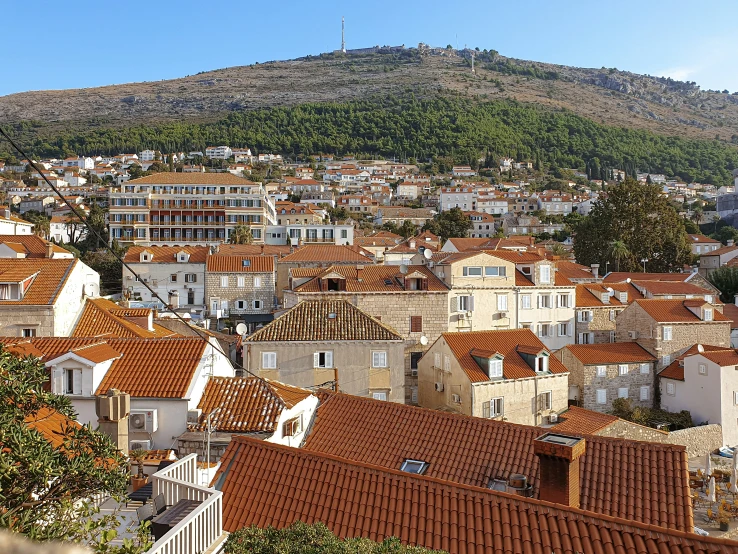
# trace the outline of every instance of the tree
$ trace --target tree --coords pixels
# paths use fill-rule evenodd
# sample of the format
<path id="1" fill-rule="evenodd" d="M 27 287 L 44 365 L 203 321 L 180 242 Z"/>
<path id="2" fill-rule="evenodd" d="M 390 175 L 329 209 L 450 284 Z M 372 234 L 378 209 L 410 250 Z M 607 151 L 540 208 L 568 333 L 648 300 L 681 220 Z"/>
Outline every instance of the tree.
<path id="1" fill-rule="evenodd" d="M 707 274 L 708 281 L 721 291 L 720 297 L 723 302 L 733 303 L 738 290 L 738 267 L 723 266 Z"/>
<path id="2" fill-rule="evenodd" d="M 114 515 L 100 516 L 89 500 L 96 495 L 111 496 L 120 500 L 127 491 L 127 462 L 107 435 L 72 421 L 76 416 L 68 398 L 47 392 L 48 373 L 42 361 L 31 357 L 20 359 L 0 347 L 0 436 L 0 527 L 38 541 L 60 541 L 82 543 L 100 552 L 133 554 L 145 551 L 150 545 L 146 526 L 135 542 L 127 538 L 121 547 L 113 547 L 110 542 L 117 534 L 118 518 Z M 47 420 L 58 413 L 69 420 L 60 419 L 59 442 L 52 443 L 33 423 L 42 419 Z"/>
<path id="3" fill-rule="evenodd" d="M 417 231 L 417 227 L 409 220 L 405 220 L 401 226 L 397 229 L 397 233 L 404 237 L 406 239 L 415 235 Z"/>
<path id="4" fill-rule="evenodd" d="M 423 228 L 424 231 L 429 231 L 438 236 L 445 242 L 450 238 L 460 238 L 467 237 L 469 231 L 473 226 L 471 220 L 463 212 L 460 208 L 454 207 L 452 209 L 440 212 L 435 218 L 427 221 Z"/>
<path id="5" fill-rule="evenodd" d="M 230 534 L 224 546 L 225 554 L 371 554 L 431 554 L 435 551 L 421 547 L 405 546 L 395 537 L 388 538 L 379 543 L 366 538 L 339 539 L 320 521 L 311 525 L 299 521 L 284 529 L 269 528 L 264 529 L 254 526 L 246 527 Z"/>
<path id="6" fill-rule="evenodd" d="M 34 224 L 34 234 L 48 240 L 50 234 L 50 220 L 46 215 L 36 211 L 30 211 L 23 214 L 26 220 Z"/>
<path id="7" fill-rule="evenodd" d="M 233 229 L 230 235 L 229 240 L 229 244 L 253 244 L 253 237 L 250 228 L 244 225 L 240 224 Z"/>
<path id="8" fill-rule="evenodd" d="M 620 271 L 620 264 L 622 260 L 627 258 L 630 256 L 630 252 L 626 244 L 622 241 L 618 240 L 615 240 L 610 243 L 609 255 L 611 259 L 615 261 L 616 271 Z"/>
<path id="9" fill-rule="evenodd" d="M 81 258 L 84 263 L 96 271 L 100 274 L 101 288 L 101 294 L 106 295 L 120 293 L 122 290 L 122 264 L 110 251 L 103 249 L 94 251 L 92 250 L 86 252 Z M 113 246 L 117 246 L 115 240 Z"/>
<path id="10" fill-rule="evenodd" d="M 691 249 L 682 219 L 668 202 L 657 185 L 642 185 L 630 178 L 623 183 L 610 189 L 607 198 L 595 203 L 590 214 L 574 226 L 574 250 L 577 261 L 584 265 L 599 264 L 603 267 L 617 258 L 620 271 L 637 271 L 642 268 L 641 259 L 647 259 L 647 269 L 656 272 L 666 272 L 680 269 L 691 260 Z M 618 241 L 617 248 L 613 253 L 613 243 Z"/>

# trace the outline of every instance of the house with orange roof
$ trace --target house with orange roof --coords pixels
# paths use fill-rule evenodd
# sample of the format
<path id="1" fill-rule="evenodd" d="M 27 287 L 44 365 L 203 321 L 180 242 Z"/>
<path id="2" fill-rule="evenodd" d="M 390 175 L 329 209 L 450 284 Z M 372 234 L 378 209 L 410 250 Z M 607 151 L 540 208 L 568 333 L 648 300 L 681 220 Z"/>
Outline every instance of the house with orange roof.
<path id="1" fill-rule="evenodd" d="M 703 254 L 709 253 L 721 248 L 722 244 L 719 241 L 700 234 L 688 234 L 689 240 L 691 246 L 692 254 L 699 256 Z"/>
<path id="2" fill-rule="evenodd" d="M 12 213 L 9 207 L 0 205 L 0 236 L 5 235 L 32 235 L 34 226 L 33 224 L 23 219 Z"/>
<path id="3" fill-rule="evenodd" d="M 562 362 L 569 372 L 569 401 L 586 409 L 602 412 L 610 412 L 612 408 L 612 401 L 618 398 L 628 398 L 633 406 L 652 407 L 654 402 L 653 390 L 655 369 L 658 359 L 636 343 L 614 343 L 612 344 L 584 344 L 568 345 L 556 352 L 556 357 Z"/>
<path id="4" fill-rule="evenodd" d="M 615 342 L 616 319 L 618 315 L 632 300 L 644 298 L 639 290 L 630 283 L 615 283 L 608 285 L 597 283 L 576 284 L 575 312 L 576 316 L 575 331 L 576 344 L 590 344 L 611 343 Z"/>
<path id="5" fill-rule="evenodd" d="M 738 445 L 738 374 L 738 351 L 732 349 L 696 344 L 681 357 L 659 373 L 659 381 L 662 409 L 672 412 L 689 411 L 695 423 L 716 423 L 722 426 L 723 444 L 733 447 Z"/>
<path id="6" fill-rule="evenodd" d="M 701 254 L 699 261 L 699 272 L 706 277 L 715 270 L 725 265 L 738 256 L 738 245 L 734 245 L 733 240 L 728 240 L 726 246 Z"/>
<path id="7" fill-rule="evenodd" d="M 732 321 L 719 311 L 720 306 L 716 306 L 702 299 L 681 300 L 651 299 L 635 299 L 616 318 L 616 342 L 636 342 L 651 354 L 659 359 L 658 370 L 671 365 L 672 360 L 696 343 L 709 344 L 729 348 Z"/>
<path id="8" fill-rule="evenodd" d="M 539 218 L 524 212 L 526 208 L 530 211 L 537 211 L 537 206 L 534 199 L 527 198 L 523 199 L 516 198 L 515 201 L 515 214 L 507 214 L 502 216 L 501 223 L 502 229 L 506 236 L 523 235 L 536 235 L 547 233 L 552 235 L 557 232 L 564 230 L 564 223 L 543 223 Z M 521 203 L 522 199 L 527 203 Z"/>
<path id="9" fill-rule="evenodd" d="M 442 409 L 476 417 L 493 418 L 514 423 L 537 425 L 555 421 L 557 414 L 566 409 L 568 402 L 568 370 L 530 329 L 512 329 L 497 331 L 477 331 L 442 334 L 420 360 L 418 373 L 419 391 L 419 404 L 424 407 Z"/>
<path id="10" fill-rule="evenodd" d="M 98 419 L 95 409 L 96 397 L 115 389 L 131 395 L 131 418 L 129 422 L 129 440 L 136 441 L 146 450 L 170 448 L 173 438 L 186 431 L 189 411 L 197 408 L 209 377 L 234 377 L 234 370 L 229 360 L 210 344 L 197 337 L 117 338 L 74 337 L 70 338 L 48 337 L 20 338 L 0 337 L 0 343 L 23 355 L 23 349 L 30 348 L 44 363 L 51 377 L 51 392 L 69 397 L 81 423 L 96 426 Z"/>

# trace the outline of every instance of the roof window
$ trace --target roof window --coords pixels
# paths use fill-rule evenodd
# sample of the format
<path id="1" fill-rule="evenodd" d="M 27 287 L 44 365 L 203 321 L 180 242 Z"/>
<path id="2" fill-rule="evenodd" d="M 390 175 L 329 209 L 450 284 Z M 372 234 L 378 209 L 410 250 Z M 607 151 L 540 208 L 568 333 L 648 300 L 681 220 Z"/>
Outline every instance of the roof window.
<path id="1" fill-rule="evenodd" d="M 327 316 L 329 320 L 330 319 L 336 319 L 337 315 L 335 312 L 329 312 Z"/>
<path id="2" fill-rule="evenodd" d="M 429 464 L 423 461 L 409 459 L 405 459 L 400 469 L 402 471 L 409 473 L 421 475 L 424 474 L 427 469 Z"/>
<path id="3" fill-rule="evenodd" d="M 250 267 L 251 263 L 250 260 L 243 260 L 242 263 L 243 267 Z"/>

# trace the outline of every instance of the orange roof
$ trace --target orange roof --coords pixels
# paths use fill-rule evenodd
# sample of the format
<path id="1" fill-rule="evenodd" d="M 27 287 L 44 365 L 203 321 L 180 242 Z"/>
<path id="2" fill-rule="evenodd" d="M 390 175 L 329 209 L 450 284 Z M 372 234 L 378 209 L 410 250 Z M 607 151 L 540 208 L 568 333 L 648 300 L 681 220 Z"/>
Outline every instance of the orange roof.
<path id="1" fill-rule="evenodd" d="M 703 253 L 700 255 L 704 257 L 713 256 L 718 256 L 730 253 L 738 250 L 738 246 L 734 245 L 735 246 L 725 246 L 712 251 L 707 253 Z"/>
<path id="2" fill-rule="evenodd" d="M 37 431 L 49 442 L 54 449 L 60 449 L 65 441 L 70 438 L 70 431 L 83 427 L 78 422 L 74 420 L 54 409 L 44 406 L 34 413 L 26 416 L 25 421 L 28 427 Z"/>
<path id="3" fill-rule="evenodd" d="M 177 263 L 177 254 L 183 251 L 190 255 L 189 263 L 205 263 L 209 253 L 209 247 L 203 246 L 131 246 L 126 253 L 124 259 L 125 263 L 139 263 L 141 253 L 146 251 L 153 255 L 153 263 Z"/>
<path id="4" fill-rule="evenodd" d="M 215 273 L 272 273 L 274 270 L 274 256 L 246 256 L 222 255 L 208 256 L 206 267 L 208 272 Z"/>
<path id="5" fill-rule="evenodd" d="M 693 275 L 692 273 L 649 273 L 627 272 L 611 272 L 606 275 L 603 280 L 604 283 L 620 283 L 624 282 L 628 279 L 642 281 L 685 281 Z"/>
<path id="6" fill-rule="evenodd" d="M 635 300 L 642 298 L 642 294 L 630 283 L 614 283 L 609 285 L 605 285 L 597 283 L 576 284 L 576 307 L 579 308 L 585 307 L 589 308 L 594 307 L 622 307 Z M 609 293 L 608 288 L 612 289 L 616 294 L 609 296 L 609 303 L 602 302 L 602 294 Z M 618 292 L 626 292 L 628 295 L 628 302 L 620 303 Z"/>
<path id="7" fill-rule="evenodd" d="M 151 313 L 151 309 L 138 309 L 134 310 L 122 307 L 104 298 L 88 298 L 86 302 L 81 315 L 71 335 L 73 337 L 90 337 L 147 338 L 178 335 L 156 324 L 152 325 L 154 330 L 150 331 L 134 319 L 127 318 L 148 318 Z"/>
<path id="8" fill-rule="evenodd" d="M 47 258 L 47 248 L 50 244 L 53 253 L 60 254 L 64 254 L 71 256 L 71 252 L 54 244 L 36 235 L 0 235 L 0 244 L 4 243 L 12 249 L 20 253 L 26 252 L 26 258 Z"/>
<path id="9" fill-rule="evenodd" d="M 354 241 L 354 245 L 359 246 L 364 248 L 373 247 L 395 247 L 397 244 L 396 240 L 392 238 L 386 237 L 369 236 L 367 237 L 355 237 Z"/>
<path id="10" fill-rule="evenodd" d="M 738 365 L 738 352 L 734 349 L 728 349 L 730 350 L 708 351 L 701 353 L 702 356 L 711 361 L 723 367 L 730 366 L 734 366 Z"/>
<path id="11" fill-rule="evenodd" d="M 700 306 L 706 304 L 705 300 L 700 301 L 688 300 L 648 299 L 634 300 L 633 305 L 638 305 L 651 317 L 658 322 L 664 323 L 697 322 L 702 321 L 696 314 L 686 307 L 687 305 Z M 717 310 L 713 310 L 713 316 L 714 322 L 728 322 L 730 320 Z"/>
<path id="12" fill-rule="evenodd" d="M 654 295 L 703 295 L 708 294 L 712 295 L 712 291 L 709 291 L 704 288 L 694 284 L 687 282 L 659 281 L 642 281 L 633 279 L 631 283 L 640 289 L 644 289 Z"/>
<path id="13" fill-rule="evenodd" d="M 183 173 L 163 172 L 127 181 L 125 185 L 150 184 L 181 185 L 256 185 L 257 184 L 227 172 L 225 173 Z"/>
<path id="14" fill-rule="evenodd" d="M 544 260 L 546 258 L 535 252 L 524 252 L 517 250 L 510 250 L 501 249 L 497 250 L 484 250 L 484 252 L 493 256 L 515 263 L 532 263 Z"/>
<path id="15" fill-rule="evenodd" d="M 268 381 L 251 377 L 237 378 L 213 377 L 208 380 L 205 390 L 198 406 L 202 411 L 198 424 L 192 427 L 200 431 L 207 431 L 207 416 L 217 408 L 221 409 L 210 417 L 212 428 L 222 432 L 274 432 L 279 418 L 284 409 L 293 407 L 300 401 L 311 395 L 311 391 L 277 382 Z"/>
<path id="16" fill-rule="evenodd" d="M 0 280 L 5 272 L 12 272 L 11 275 L 15 276 L 23 274 L 27 276 L 37 273 L 21 300 L 0 300 L 0 305 L 50 305 L 55 304 L 70 275 L 79 261 L 73 258 L 53 259 L 20 259 L 0 258 Z"/>
<path id="17" fill-rule="evenodd" d="M 248 245 L 228 244 L 219 244 L 216 255 L 245 255 L 259 255 L 282 256 L 289 254 L 291 249 L 290 245 L 262 245 L 252 244 Z"/>
<path id="18" fill-rule="evenodd" d="M 720 241 L 716 240 L 700 234 L 688 234 L 689 238 L 692 243 L 705 243 L 720 244 Z"/>
<path id="19" fill-rule="evenodd" d="M 572 344 L 565 346 L 579 361 L 586 365 L 626 363 L 645 362 L 650 362 L 658 360 L 639 345 L 633 342 L 625 342 L 623 343 L 581 344 L 576 345 Z"/>
<path id="20" fill-rule="evenodd" d="M 399 270 L 399 266 L 375 265 L 364 266 L 360 269 L 356 266 L 340 265 L 327 268 L 294 268 L 290 270 L 293 278 L 302 277 L 314 277 L 310 280 L 294 289 L 299 292 L 320 292 L 320 278 L 333 273 L 343 276 L 345 280 L 346 292 L 406 292 L 403 282 L 404 275 Z M 427 281 L 427 290 L 408 290 L 408 292 L 419 293 L 430 291 L 441 292 L 447 292 L 448 288 L 432 271 L 425 266 L 408 266 L 408 276 L 415 273 L 421 274 Z"/>
<path id="21" fill-rule="evenodd" d="M 251 342 L 293 341 L 399 341 L 403 338 L 393 329 L 370 316 L 349 302 L 342 300 L 303 301 L 244 340 Z"/>
<path id="22" fill-rule="evenodd" d="M 683 360 L 687 357 L 699 353 L 699 347 L 701 346 L 704 352 L 715 351 L 720 351 L 725 350 L 725 346 L 701 345 L 693 345 L 680 355 L 668 366 L 659 372 L 658 376 L 677 380 L 684 380 L 684 373 Z"/>
<path id="23" fill-rule="evenodd" d="M 549 554 L 553 552 L 633 552 L 701 554 L 735 552 L 738 542 L 656 527 L 631 518 L 623 519 L 595 514 L 584 510 L 408 473 L 258 440 L 247 437 L 233 437 L 213 482 L 223 491 L 223 528 L 230 532 L 249 526 L 284 528 L 299 520 L 311 524 L 321 520 L 338 538 L 363 537 L 376 541 L 395 536 L 404 544 L 421 546 L 456 554 L 482 552 Z"/>
<path id="24" fill-rule="evenodd" d="M 593 280 L 594 276 L 590 270 L 590 269 L 585 266 L 573 262 L 565 261 L 556 261 L 556 267 L 559 274 L 571 280 Z"/>
<path id="25" fill-rule="evenodd" d="M 121 354 L 110 346 L 105 342 L 100 342 L 102 343 L 82 346 L 71 350 L 74 354 L 96 364 L 101 362 L 119 358 Z"/>
<path id="26" fill-rule="evenodd" d="M 292 253 L 278 260 L 281 263 L 299 262 L 358 263 L 374 264 L 372 259 L 358 252 L 353 248 L 347 246 L 331 245 L 306 245 Z"/>
<path id="27" fill-rule="evenodd" d="M 538 338 L 528 329 L 514 329 L 512 330 L 461 332 L 455 333 L 443 333 L 442 337 L 446 342 L 471 382 L 485 382 L 490 380 L 489 376 L 483 371 L 471 355 L 471 351 L 476 348 L 500 353 L 504 356 L 503 365 L 503 374 L 505 379 L 516 379 L 536 376 L 536 372 L 528 365 L 519 352 L 519 347 L 532 347 L 536 353 L 542 351 L 550 352 Z M 549 370 L 555 374 L 564 373 L 568 371 L 557 358 L 549 356 Z"/>
<path id="28" fill-rule="evenodd" d="M 304 449 L 390 469 L 399 469 L 405 458 L 429 462 L 426 476 L 474 487 L 487 487 L 491 477 L 509 478 L 513 473 L 526 475 L 536 498 L 540 487 L 539 460 L 534 453 L 533 441 L 544 432 L 541 428 L 415 407 L 337 393 L 318 392 L 321 401 L 311 431 L 305 442 Z M 679 529 L 692 529 L 692 512 L 688 482 L 688 460 L 683 446 L 641 442 L 587 435 L 586 452 L 580 460 L 581 509 L 611 516 L 638 520 L 646 524 Z"/>
<path id="29" fill-rule="evenodd" d="M 596 434 L 620 419 L 615 416 L 581 408 L 576 406 L 570 406 L 568 410 L 559 416 L 559 423 L 550 428 L 551 431 L 565 434 L 569 433 L 580 434 Z"/>
<path id="30" fill-rule="evenodd" d="M 728 303 L 723 306 L 723 315 L 727 318 L 731 320 L 732 322 L 731 328 L 733 329 L 738 328 L 738 306 L 732 303 Z"/>

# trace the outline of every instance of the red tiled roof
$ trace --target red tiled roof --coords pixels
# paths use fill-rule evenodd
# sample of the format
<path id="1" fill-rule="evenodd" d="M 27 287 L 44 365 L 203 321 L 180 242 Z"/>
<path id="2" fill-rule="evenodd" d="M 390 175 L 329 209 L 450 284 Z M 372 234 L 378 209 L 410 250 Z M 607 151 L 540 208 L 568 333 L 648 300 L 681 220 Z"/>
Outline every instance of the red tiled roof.
<path id="1" fill-rule="evenodd" d="M 534 452 L 533 441 L 545 432 L 540 428 L 380 401 L 338 393 L 320 392 L 321 404 L 304 446 L 306 450 L 346 458 L 362 464 L 370 464 L 394 470 L 399 469 L 405 458 L 429 462 L 425 476 L 477 487 L 486 487 L 492 477 L 508 478 L 512 474 L 526 475 L 536 498 L 539 490 L 539 461 Z M 691 530 L 693 524 L 688 475 L 688 460 L 684 446 L 640 442 L 587 435 L 586 451 L 580 461 L 580 505 L 585 510 L 673 529 Z"/>
<path id="2" fill-rule="evenodd" d="M 208 257 L 209 247 L 203 246 L 132 246 L 126 252 L 124 259 L 125 263 L 139 263 L 141 253 L 145 251 L 151 253 L 153 257 L 151 261 L 154 263 L 177 263 L 177 253 L 184 251 L 190 255 L 188 263 L 204 263 Z"/>
<path id="3" fill-rule="evenodd" d="M 461 332 L 455 333 L 443 333 L 442 337 L 446 342 L 471 382 L 485 382 L 490 380 L 489 376 L 482 370 L 470 354 L 475 348 L 498 352 L 504 356 L 503 365 L 503 374 L 505 379 L 516 379 L 536 376 L 535 372 L 518 353 L 520 347 L 532 347 L 536 354 L 542 350 L 551 353 L 538 338 L 528 329 L 515 329 L 511 330 Z M 549 355 L 549 369 L 553 374 L 564 373 L 568 371 L 557 358 Z"/>
<path id="4" fill-rule="evenodd" d="M 274 257 L 266 255 L 264 256 L 247 256 L 225 255 L 216 255 L 207 257 L 206 267 L 208 272 L 213 273 L 272 273 L 274 270 Z M 244 261 L 248 261 L 248 265 L 244 264 Z"/>
<path id="5" fill-rule="evenodd" d="M 738 306 L 732 303 L 728 303 L 723 306 L 723 315 L 727 318 L 731 320 L 732 322 L 731 328 L 733 329 L 738 328 Z"/>
<path id="6" fill-rule="evenodd" d="M 702 320 L 689 309 L 685 306 L 692 305 L 695 307 L 700 306 L 706 303 L 704 300 L 700 301 L 657 299 L 643 299 L 634 301 L 633 305 L 638 305 L 651 317 L 656 321 L 665 323 L 672 322 L 676 323 L 681 322 L 698 322 Z M 726 322 L 730 320 L 717 310 L 713 310 L 713 316 L 714 322 Z"/>
<path id="7" fill-rule="evenodd" d="M 146 338 L 166 336 L 176 336 L 176 334 L 156 324 L 153 325 L 153 331 L 127 318 L 149 318 L 150 309 L 142 309 L 132 310 L 128 308 L 124 308 L 104 298 L 87 298 L 82 313 L 71 334 L 72 337 L 91 337 Z"/>
<path id="8" fill-rule="evenodd" d="M 259 255 L 282 256 L 289 254 L 292 247 L 288 245 L 260 245 L 252 244 L 248 245 L 226 244 L 219 244 L 217 253 L 213 255 L 219 256 L 222 255 L 226 256 L 233 255 Z"/>
<path id="9" fill-rule="evenodd" d="M 26 252 L 26 258 L 47 258 L 47 247 L 51 244 L 52 251 L 57 254 L 64 254 L 71 256 L 71 252 L 36 235 L 0 235 L 0 244 L 5 243 L 17 252 Z"/>
<path id="10" fill-rule="evenodd" d="M 56 410 L 48 407 L 42 407 L 36 412 L 27 416 L 24 421 L 28 427 L 37 431 L 49 442 L 54 449 L 60 449 L 65 441 L 71 437 L 70 430 L 82 428 L 81 424 Z"/>
<path id="11" fill-rule="evenodd" d="M 651 362 L 658 360 L 635 342 L 626 342 L 622 343 L 582 344 L 570 344 L 565 347 L 582 363 L 586 365 L 622 363 Z"/>
<path id="12" fill-rule="evenodd" d="M 725 246 L 712 251 L 700 254 L 703 257 L 714 256 L 718 256 L 734 252 L 738 250 L 738 246 L 734 245 L 735 246 Z"/>
<path id="13" fill-rule="evenodd" d="M 339 274 L 345 278 L 346 286 L 346 292 L 402 292 L 406 291 L 401 280 L 406 276 L 399 272 L 399 266 L 375 265 L 364 266 L 359 270 L 356 266 L 340 265 L 327 268 L 294 268 L 290 270 L 293 278 L 304 277 L 314 277 L 310 280 L 294 289 L 299 292 L 320 292 L 320 286 L 319 281 L 321 277 L 332 273 Z M 420 273 L 427 279 L 428 291 L 447 292 L 448 288 L 432 271 L 425 266 L 408 266 L 408 275 L 415 273 Z M 426 292 L 424 291 L 408 291 L 412 292 Z"/>
<path id="14" fill-rule="evenodd" d="M 640 289 L 644 289 L 654 295 L 699 295 L 712 294 L 712 291 L 709 291 L 704 288 L 694 284 L 687 282 L 659 281 L 640 281 L 635 279 L 630 282 Z"/>
<path id="15" fill-rule="evenodd" d="M 498 258 L 500 258 L 513 263 L 532 263 L 545 260 L 545 258 L 536 252 L 531 252 L 516 250 L 510 250 L 500 249 L 498 250 L 484 250 L 484 252 Z"/>
<path id="16" fill-rule="evenodd" d="M 725 350 L 725 346 L 702 345 L 693 345 L 680 355 L 669 365 L 659 372 L 658 376 L 683 381 L 684 379 L 684 371 L 683 362 L 684 358 L 699 353 L 699 346 L 701 346 L 705 352 Z"/>
<path id="17" fill-rule="evenodd" d="M 292 253 L 277 261 L 281 263 L 298 262 L 350 263 L 359 263 L 372 264 L 373 260 L 348 246 L 330 245 L 306 245 Z"/>
<path id="18" fill-rule="evenodd" d="M 69 277 L 75 268 L 79 261 L 73 258 L 51 259 L 42 259 L 36 258 L 24 259 L 0 258 L 0 283 L 6 275 L 9 280 L 11 275 L 16 276 L 22 274 L 26 276 L 36 275 L 21 300 L 0 300 L 0 305 L 50 305 L 55 304 Z"/>
<path id="19" fill-rule="evenodd" d="M 700 244 L 705 243 L 720 244 L 720 241 L 716 240 L 700 234 L 689 234 L 690 242 L 697 244 L 700 243 Z"/>
<path id="20" fill-rule="evenodd" d="M 223 526 L 229 533 L 249 525 L 284 528 L 299 520 L 309 524 L 322 520 L 339 538 L 364 537 L 378 542 L 395 535 L 403 544 L 422 546 L 455 554 L 484 552 L 546 554 L 553 552 L 630 552 L 702 554 L 735 552 L 738 542 L 660 528 L 643 523 L 599 515 L 583 510 L 465 485 L 454 484 L 425 476 L 420 476 L 244 437 L 233 437 L 214 482 L 223 492 Z"/>
<path id="21" fill-rule="evenodd" d="M 701 353 L 702 356 L 711 361 L 723 367 L 730 366 L 734 366 L 738 365 L 738 352 L 734 349 L 726 349 L 728 350 L 708 351 Z"/>
<path id="22" fill-rule="evenodd" d="M 570 406 L 568 410 L 562 414 L 559 414 L 559 422 L 549 429 L 557 433 L 594 434 L 606 428 L 620 419 L 615 416 L 581 408 L 576 406 Z"/>
<path id="23" fill-rule="evenodd" d="M 595 277 L 587 267 L 573 262 L 565 261 L 556 261 L 556 267 L 559 274 L 571 280 L 580 280 L 587 279 L 591 280 Z"/>
<path id="24" fill-rule="evenodd" d="M 602 302 L 601 295 L 606 292 L 609 293 L 608 288 L 613 289 L 614 293 L 623 292 L 628 292 L 628 303 L 642 298 L 642 294 L 630 283 L 615 283 L 607 285 L 596 283 L 576 284 L 576 308 L 588 307 L 622 307 L 628 305 L 620 302 L 618 293 L 609 297 L 609 303 Z"/>
<path id="25" fill-rule="evenodd" d="M 395 239 L 388 237 L 367 236 L 369 237 L 354 237 L 354 245 L 359 246 L 364 248 L 373 247 L 394 247 L 398 244 Z"/>
<path id="26" fill-rule="evenodd" d="M 628 279 L 642 281 L 685 281 L 693 274 L 689 273 L 648 273 L 626 272 L 612 272 L 607 274 L 603 280 L 604 283 L 620 283 L 624 282 Z"/>

